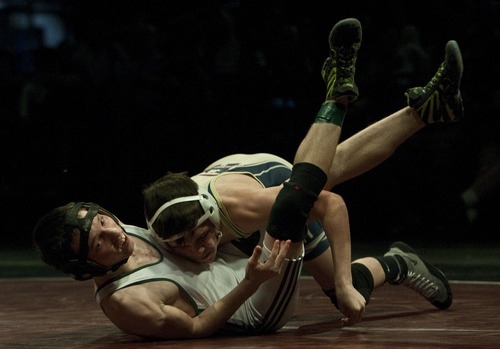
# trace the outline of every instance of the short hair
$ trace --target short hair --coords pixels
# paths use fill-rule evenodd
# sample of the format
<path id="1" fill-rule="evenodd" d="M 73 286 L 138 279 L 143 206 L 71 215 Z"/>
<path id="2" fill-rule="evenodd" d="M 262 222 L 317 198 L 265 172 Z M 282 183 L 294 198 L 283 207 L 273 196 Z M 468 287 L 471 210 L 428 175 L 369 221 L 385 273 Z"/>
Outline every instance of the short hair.
<path id="1" fill-rule="evenodd" d="M 65 225 L 68 214 L 75 205 L 75 202 L 71 202 L 63 206 L 57 207 L 39 219 L 33 230 L 33 242 L 42 260 L 49 265 L 59 269 L 68 261 L 77 257 L 71 248 L 71 244 L 74 236 L 71 230 L 65 229 Z"/>
<path id="2" fill-rule="evenodd" d="M 198 185 L 188 176 L 186 172 L 178 173 L 169 172 L 165 175 L 148 186 L 143 191 L 145 218 L 149 221 L 160 207 L 167 202 L 173 199 L 186 196 L 198 195 Z M 152 227 L 158 236 L 163 239 L 168 239 L 175 235 L 195 228 L 198 218 L 203 212 L 201 206 L 198 201 L 188 201 L 179 203 L 171 206 L 164 210 L 157 218 Z"/>

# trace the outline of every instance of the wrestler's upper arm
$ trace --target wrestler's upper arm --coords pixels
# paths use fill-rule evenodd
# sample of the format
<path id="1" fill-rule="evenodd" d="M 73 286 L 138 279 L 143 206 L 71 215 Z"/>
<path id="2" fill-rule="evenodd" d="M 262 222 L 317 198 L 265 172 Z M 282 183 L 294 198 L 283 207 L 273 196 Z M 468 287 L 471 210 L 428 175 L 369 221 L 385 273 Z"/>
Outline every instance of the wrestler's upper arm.
<path id="1" fill-rule="evenodd" d="M 266 227 L 271 208 L 281 187 L 272 187 L 268 188 L 238 188 L 233 191 L 231 197 L 226 204 L 226 208 L 234 224 L 244 231 L 251 233 Z"/>
<path id="2" fill-rule="evenodd" d="M 119 328 L 126 332 L 140 336 L 147 337 L 169 339 L 192 338 L 196 338 L 196 329 L 193 319 L 189 314 L 175 306 L 177 302 L 176 295 L 178 291 L 177 287 L 172 283 L 168 282 L 162 282 L 162 291 L 158 293 L 158 288 L 153 283 L 131 286 L 116 292 L 105 302 L 104 310 L 109 319 Z M 172 304 L 167 304 L 166 300 Z"/>
<path id="3" fill-rule="evenodd" d="M 271 208 L 281 187 L 280 186 L 264 188 L 262 184 L 252 177 L 247 175 L 237 174 L 230 174 L 219 177 L 215 183 L 216 190 L 231 220 L 240 230 L 249 234 L 266 227 L 269 214 Z"/>

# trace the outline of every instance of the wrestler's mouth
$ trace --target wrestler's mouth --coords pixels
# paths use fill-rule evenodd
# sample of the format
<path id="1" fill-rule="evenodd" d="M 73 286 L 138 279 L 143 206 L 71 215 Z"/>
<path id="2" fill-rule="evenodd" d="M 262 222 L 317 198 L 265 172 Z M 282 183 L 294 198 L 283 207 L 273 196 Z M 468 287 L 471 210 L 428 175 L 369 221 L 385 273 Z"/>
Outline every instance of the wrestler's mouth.
<path id="1" fill-rule="evenodd" d="M 200 263 L 209 263 L 213 261 L 213 255 L 212 251 L 208 251 L 199 259 Z"/>
<path id="2" fill-rule="evenodd" d="M 124 233 L 123 232 L 117 240 L 117 248 L 118 250 L 122 250 L 126 245 L 128 243 L 128 239 L 126 234 Z"/>

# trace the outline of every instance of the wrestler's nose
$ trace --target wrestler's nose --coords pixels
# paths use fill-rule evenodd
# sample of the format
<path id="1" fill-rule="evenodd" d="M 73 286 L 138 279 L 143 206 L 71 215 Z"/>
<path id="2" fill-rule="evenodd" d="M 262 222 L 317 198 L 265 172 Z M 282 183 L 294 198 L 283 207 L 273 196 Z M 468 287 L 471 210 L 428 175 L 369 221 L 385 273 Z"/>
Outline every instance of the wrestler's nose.
<path id="1" fill-rule="evenodd" d="M 109 227 L 107 228 L 102 230 L 102 233 L 107 237 L 112 238 L 116 238 L 116 237 L 121 235 L 122 234 L 122 230 L 119 228 L 113 227 Z"/>
<path id="2" fill-rule="evenodd" d="M 202 255 L 204 254 L 206 249 L 205 246 L 201 245 L 203 246 L 198 247 L 197 252 L 197 254 L 201 256 Z"/>

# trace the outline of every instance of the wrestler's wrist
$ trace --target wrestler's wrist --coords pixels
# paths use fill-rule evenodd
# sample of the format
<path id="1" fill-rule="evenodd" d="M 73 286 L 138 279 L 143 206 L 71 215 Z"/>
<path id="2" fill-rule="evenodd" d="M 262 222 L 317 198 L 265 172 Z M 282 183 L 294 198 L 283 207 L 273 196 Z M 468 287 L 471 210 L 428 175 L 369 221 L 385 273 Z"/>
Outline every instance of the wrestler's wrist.
<path id="1" fill-rule="evenodd" d="M 336 290 L 337 289 L 343 289 L 347 287 L 352 287 L 353 283 L 351 274 L 348 275 L 336 276 L 334 281 Z"/>
<path id="2" fill-rule="evenodd" d="M 251 278 L 247 275 L 240 283 L 238 286 L 243 290 L 241 291 L 245 293 L 249 296 L 250 296 L 257 291 L 260 286 L 264 281 L 259 280 L 257 279 L 253 279 Z"/>

